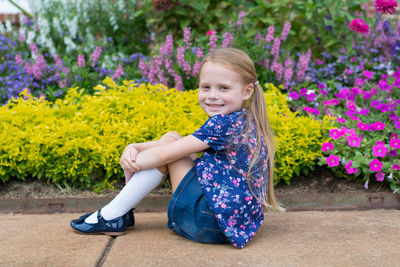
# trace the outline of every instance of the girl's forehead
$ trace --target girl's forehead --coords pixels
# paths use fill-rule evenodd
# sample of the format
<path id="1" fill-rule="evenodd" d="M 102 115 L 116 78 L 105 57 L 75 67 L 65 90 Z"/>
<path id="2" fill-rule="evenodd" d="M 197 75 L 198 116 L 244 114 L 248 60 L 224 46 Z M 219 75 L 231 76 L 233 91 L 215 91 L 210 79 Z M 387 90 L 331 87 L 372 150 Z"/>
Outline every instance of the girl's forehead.
<path id="1" fill-rule="evenodd" d="M 209 61 L 203 64 L 199 77 L 200 75 L 200 81 L 203 77 L 204 78 L 214 77 L 218 75 L 220 76 L 221 75 L 226 78 L 237 79 L 241 79 L 241 78 L 240 74 L 231 68 L 222 64 Z"/>

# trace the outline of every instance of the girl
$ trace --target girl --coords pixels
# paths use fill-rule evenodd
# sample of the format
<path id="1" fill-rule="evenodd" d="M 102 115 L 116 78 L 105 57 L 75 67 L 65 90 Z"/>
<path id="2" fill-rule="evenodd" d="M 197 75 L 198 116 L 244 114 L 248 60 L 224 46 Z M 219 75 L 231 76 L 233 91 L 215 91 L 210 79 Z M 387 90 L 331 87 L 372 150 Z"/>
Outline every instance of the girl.
<path id="1" fill-rule="evenodd" d="M 241 248 L 253 238 L 263 221 L 263 205 L 272 210 L 283 210 L 275 199 L 273 188 L 274 149 L 273 138 L 267 115 L 263 91 L 257 80 L 254 64 L 244 52 L 231 48 L 222 48 L 214 51 L 203 60 L 200 69 L 198 99 L 201 108 L 209 115 L 209 119 L 193 134 L 182 138 L 179 134 L 172 132 L 166 134 L 156 141 L 128 145 L 121 156 L 120 164 L 123 169 L 127 183 L 118 195 L 107 205 L 100 210 L 72 221 L 70 226 L 81 233 L 102 233 L 110 235 L 123 234 L 126 228 L 134 225 L 133 207 L 161 182 L 164 175 L 169 173 L 173 194 L 168 207 L 168 227 L 177 233 L 191 240 L 208 243 L 228 243 Z M 196 152 L 204 152 L 200 158 L 196 158 Z"/>

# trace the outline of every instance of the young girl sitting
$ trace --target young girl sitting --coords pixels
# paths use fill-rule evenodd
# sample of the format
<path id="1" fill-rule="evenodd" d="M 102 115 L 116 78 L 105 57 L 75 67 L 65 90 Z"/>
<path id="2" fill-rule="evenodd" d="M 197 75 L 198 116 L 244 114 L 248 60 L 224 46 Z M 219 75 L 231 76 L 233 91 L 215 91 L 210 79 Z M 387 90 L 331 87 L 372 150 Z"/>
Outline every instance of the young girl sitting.
<path id="1" fill-rule="evenodd" d="M 177 233 L 191 240 L 208 243 L 228 243 L 241 248 L 254 237 L 264 219 L 263 205 L 269 209 L 283 211 L 274 196 L 273 183 L 274 150 L 273 137 L 267 115 L 263 91 L 257 80 L 254 64 L 244 52 L 231 48 L 222 48 L 216 50 L 205 58 L 200 69 L 198 99 L 201 108 L 209 115 L 209 119 L 196 131 L 191 135 L 183 137 L 174 132 L 169 132 L 156 141 L 128 145 L 121 156 L 120 163 L 125 175 L 126 185 L 110 203 L 98 211 L 83 216 L 76 220 L 71 221 L 71 226 L 78 232 L 87 234 L 102 233 L 109 235 L 120 235 L 129 227 L 135 225 L 132 208 L 161 182 L 165 174 L 169 173 L 173 194 L 168 206 L 168 227 Z M 204 152 L 200 158 L 196 158 L 196 152 Z"/>

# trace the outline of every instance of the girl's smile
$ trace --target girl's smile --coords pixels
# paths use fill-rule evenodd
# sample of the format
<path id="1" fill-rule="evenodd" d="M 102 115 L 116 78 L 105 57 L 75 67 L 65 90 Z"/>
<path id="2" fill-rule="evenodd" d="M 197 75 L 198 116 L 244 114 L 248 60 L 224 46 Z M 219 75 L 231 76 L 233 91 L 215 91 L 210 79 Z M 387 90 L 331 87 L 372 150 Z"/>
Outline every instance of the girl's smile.
<path id="1" fill-rule="evenodd" d="M 199 103 L 203 110 L 211 117 L 220 114 L 230 114 L 243 108 L 244 101 L 250 98 L 253 90 L 253 85 L 251 84 L 246 86 L 243 81 L 240 75 L 228 68 L 227 68 L 220 64 L 211 62 L 206 62 L 202 67 L 200 75 L 200 83 L 198 97 Z"/>

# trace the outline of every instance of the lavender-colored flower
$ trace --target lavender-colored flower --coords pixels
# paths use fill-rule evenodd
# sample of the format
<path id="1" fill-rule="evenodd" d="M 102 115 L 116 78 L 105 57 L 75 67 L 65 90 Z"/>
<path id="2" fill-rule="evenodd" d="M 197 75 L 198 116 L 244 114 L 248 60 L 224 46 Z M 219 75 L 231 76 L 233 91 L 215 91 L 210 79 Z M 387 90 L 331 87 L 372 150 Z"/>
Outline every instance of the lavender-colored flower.
<path id="1" fill-rule="evenodd" d="M 123 67 L 120 65 L 119 64 L 113 76 L 112 77 L 113 80 L 115 80 L 122 76 L 124 74 Z"/>
<path id="2" fill-rule="evenodd" d="M 274 41 L 271 53 L 274 57 L 274 60 L 277 60 L 279 56 L 279 53 L 281 41 L 279 38 L 275 38 Z"/>
<path id="3" fill-rule="evenodd" d="M 78 67 L 79 67 L 81 68 L 85 66 L 85 60 L 84 55 L 80 54 L 78 56 L 78 61 L 77 59 Z"/>
<path id="4" fill-rule="evenodd" d="M 30 45 L 31 50 L 33 54 L 37 55 L 38 54 L 38 50 L 36 44 L 32 42 Z"/>
<path id="5" fill-rule="evenodd" d="M 209 41 L 208 45 L 209 49 L 209 53 L 211 53 L 215 50 L 216 46 L 217 39 L 217 35 L 215 30 L 211 31 L 211 32 L 209 36 Z"/>
<path id="6" fill-rule="evenodd" d="M 223 34 L 223 38 L 222 47 L 224 48 L 229 47 L 234 38 L 234 37 L 231 33 L 227 32 Z"/>
<path id="7" fill-rule="evenodd" d="M 185 27 L 184 32 L 184 41 L 186 45 L 186 49 L 190 47 L 191 45 L 190 39 L 191 31 L 190 33 L 191 28 L 189 27 Z"/>
<path id="8" fill-rule="evenodd" d="M 94 51 L 91 56 L 90 61 L 91 61 L 91 65 L 93 68 L 96 64 L 100 56 L 102 51 L 102 47 L 100 46 L 98 46 Z"/>
<path id="9" fill-rule="evenodd" d="M 269 26 L 268 29 L 268 33 L 265 39 L 266 43 L 270 43 L 273 39 L 274 41 L 274 26 Z"/>
<path id="10" fill-rule="evenodd" d="M 23 65 L 23 62 L 20 54 L 16 54 L 15 56 L 15 60 L 18 65 Z"/>
<path id="11" fill-rule="evenodd" d="M 284 41 L 286 40 L 291 27 L 291 23 L 290 22 L 286 22 L 284 25 L 281 35 L 281 40 Z"/>

